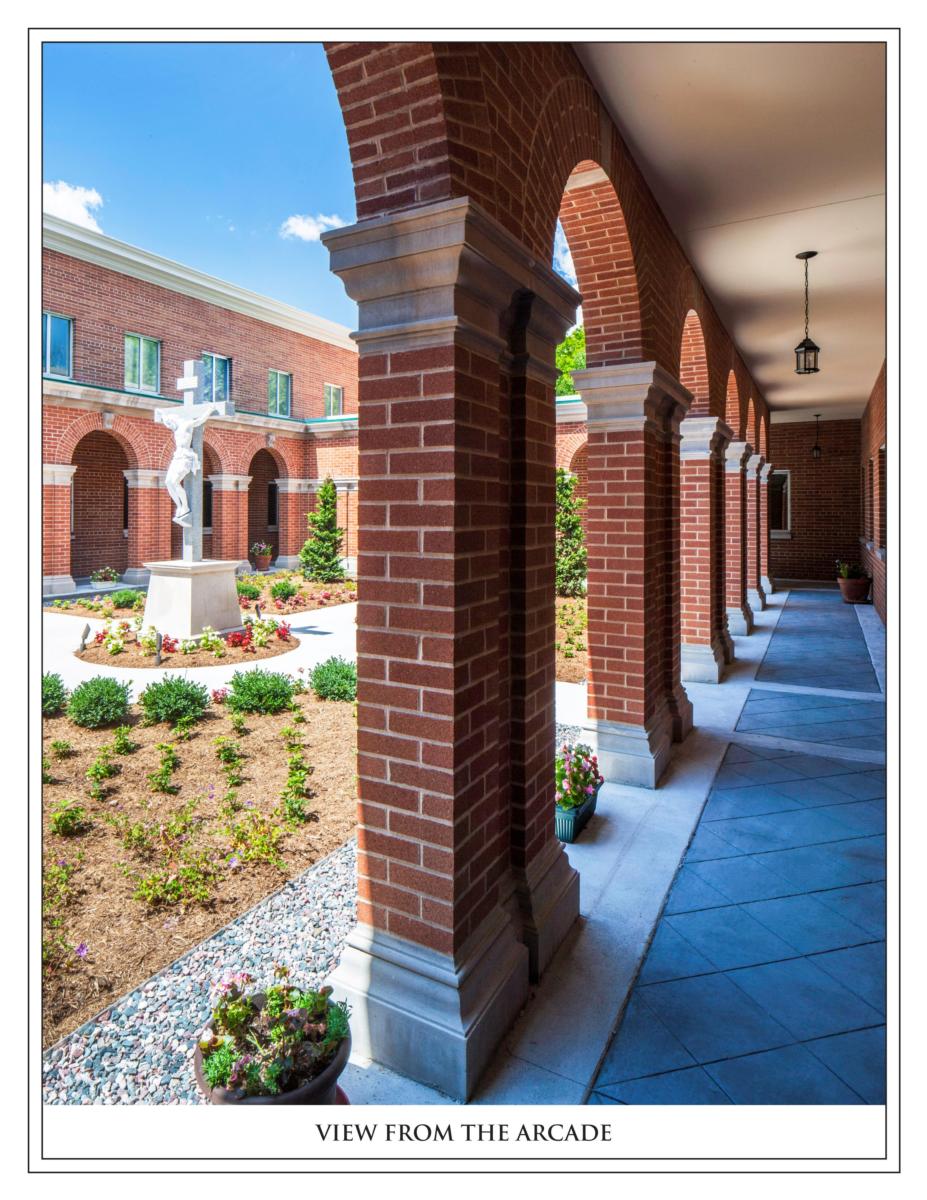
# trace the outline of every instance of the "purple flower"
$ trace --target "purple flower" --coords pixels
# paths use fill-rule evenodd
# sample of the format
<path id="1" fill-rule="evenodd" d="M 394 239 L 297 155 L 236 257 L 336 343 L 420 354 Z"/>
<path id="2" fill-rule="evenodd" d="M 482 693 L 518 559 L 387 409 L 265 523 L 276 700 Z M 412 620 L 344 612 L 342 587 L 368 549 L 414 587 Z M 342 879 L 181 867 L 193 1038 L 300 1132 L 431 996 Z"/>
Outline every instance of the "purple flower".
<path id="1" fill-rule="evenodd" d="M 82 941 L 77 947 L 76 945 L 74 952 L 79 958 L 84 959 L 88 952 L 88 947 L 86 943 Z"/>
<path id="2" fill-rule="evenodd" d="M 239 868 L 241 864 L 237 856 L 232 855 L 228 860 L 227 866 L 228 864 L 229 869 L 234 870 Z"/>
<path id="3" fill-rule="evenodd" d="M 56 864 L 60 867 L 67 867 L 67 860 L 63 859 L 58 859 Z"/>

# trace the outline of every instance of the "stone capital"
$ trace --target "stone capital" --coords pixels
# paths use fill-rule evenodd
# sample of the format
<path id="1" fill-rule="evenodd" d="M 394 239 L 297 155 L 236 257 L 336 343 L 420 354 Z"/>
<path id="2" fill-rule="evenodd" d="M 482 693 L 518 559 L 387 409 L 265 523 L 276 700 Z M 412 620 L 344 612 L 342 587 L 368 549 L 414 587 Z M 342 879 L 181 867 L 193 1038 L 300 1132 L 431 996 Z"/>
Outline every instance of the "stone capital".
<path id="1" fill-rule="evenodd" d="M 307 494 L 313 491 L 316 481 L 308 478 L 302 478 L 288 477 L 286 478 L 278 478 L 274 480 L 280 494 Z"/>
<path id="2" fill-rule="evenodd" d="M 129 488 L 150 489 L 157 489 L 164 486 L 165 475 L 164 471 L 149 469 L 126 469 L 123 473 Z"/>
<path id="3" fill-rule="evenodd" d="M 744 469 L 753 452 L 751 444 L 744 441 L 731 441 L 726 449 L 725 458 L 727 472 L 736 473 Z"/>
<path id="4" fill-rule="evenodd" d="M 773 465 L 767 461 L 760 471 L 760 480 L 762 484 L 767 485 L 769 477 L 773 470 Z"/>
<path id="5" fill-rule="evenodd" d="M 680 424 L 680 456 L 682 460 L 719 460 L 723 457 L 725 449 L 733 436 L 732 430 L 721 418 L 708 416 L 686 416 Z"/>
<path id="6" fill-rule="evenodd" d="M 747 459 L 746 468 L 747 478 L 752 480 L 757 479 L 765 461 L 764 457 L 759 454 L 753 454 Z"/>
<path id="7" fill-rule="evenodd" d="M 70 486 L 75 472 L 77 469 L 76 465 L 51 463 L 43 463 L 43 485 Z"/>
<path id="8" fill-rule="evenodd" d="M 219 474 L 207 476 L 208 481 L 212 484 L 214 491 L 247 492 L 252 477 L 248 475 L 234 475 Z"/>
<path id="9" fill-rule="evenodd" d="M 384 353 L 448 344 L 462 339 L 485 355 L 525 357 L 525 369 L 552 382 L 556 377 L 550 352 L 574 322 L 580 295 L 470 199 L 464 196 L 408 211 L 372 218 L 324 234 L 322 239 L 330 254 L 331 270 L 343 280 L 347 294 L 359 304 L 359 328 L 352 335 L 362 353 Z"/>
<path id="10" fill-rule="evenodd" d="M 587 408 L 587 427 L 589 431 L 641 431 L 647 428 L 676 432 L 692 401 L 691 395 L 678 380 L 654 362 L 638 362 L 577 370 L 572 373 L 575 385 Z"/>

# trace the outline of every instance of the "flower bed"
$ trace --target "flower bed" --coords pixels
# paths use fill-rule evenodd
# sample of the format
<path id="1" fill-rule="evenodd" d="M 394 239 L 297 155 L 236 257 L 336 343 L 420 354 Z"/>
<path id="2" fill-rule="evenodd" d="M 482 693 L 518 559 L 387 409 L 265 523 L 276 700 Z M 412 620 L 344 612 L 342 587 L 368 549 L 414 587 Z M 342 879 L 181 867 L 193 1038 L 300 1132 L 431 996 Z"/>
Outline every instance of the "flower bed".
<path id="1" fill-rule="evenodd" d="M 218 688 L 204 707 L 200 701 L 172 723 L 145 724 L 142 716 L 186 711 L 175 696 L 127 707 L 105 727 L 83 727 L 63 713 L 43 720 L 44 873 L 43 877 L 44 1045 L 57 1039 L 346 841 L 355 829 L 356 724 L 353 704 L 319 700 L 307 692 L 288 697 L 269 672 L 240 672 L 249 679 L 248 691 Z M 254 675 L 267 675 L 267 687 L 255 689 Z M 241 705 L 265 708 L 263 712 L 243 711 Z M 79 713 L 86 720 L 86 701 Z"/>
<path id="2" fill-rule="evenodd" d="M 558 597 L 556 601 L 556 680 L 563 682 L 583 682 L 587 677 L 588 664 L 587 657 L 587 627 L 586 602 L 584 598 L 574 599 Z"/>
<path id="3" fill-rule="evenodd" d="M 306 581 L 301 574 L 288 571 L 281 571 L 268 575 L 244 575 L 237 580 L 240 604 L 244 612 L 253 611 L 256 603 L 264 614 L 276 616 L 315 610 L 355 602 L 357 598 L 356 584 L 352 581 L 327 584 Z"/>
<path id="4" fill-rule="evenodd" d="M 146 600 L 146 594 L 136 589 L 126 588 L 102 595 L 97 595 L 80 600 L 61 599 L 53 601 L 44 606 L 44 611 L 100 619 L 124 618 L 129 619 L 143 612 Z"/>
<path id="5" fill-rule="evenodd" d="M 160 664 L 156 660 L 157 646 L 153 630 L 143 631 L 132 626 L 140 623 L 140 617 L 133 622 L 109 622 L 88 641 L 86 649 L 75 651 L 75 657 L 92 664 L 173 670 L 180 668 L 250 663 L 286 653 L 299 647 L 299 639 L 292 635 L 289 623 L 266 617 L 259 622 L 246 615 L 248 623 L 243 630 L 220 635 L 208 630 L 197 642 L 178 639 L 166 634 L 162 636 Z"/>

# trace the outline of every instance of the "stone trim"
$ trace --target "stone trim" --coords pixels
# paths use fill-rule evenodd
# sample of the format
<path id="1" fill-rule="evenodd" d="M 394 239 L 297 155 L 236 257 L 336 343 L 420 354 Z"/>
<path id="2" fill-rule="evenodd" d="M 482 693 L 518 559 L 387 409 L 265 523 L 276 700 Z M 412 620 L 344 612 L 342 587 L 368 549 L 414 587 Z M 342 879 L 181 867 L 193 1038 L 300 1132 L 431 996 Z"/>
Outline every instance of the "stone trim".
<path id="1" fill-rule="evenodd" d="M 71 486 L 73 476 L 77 469 L 76 465 L 69 464 L 43 463 L 43 484 L 57 486 Z"/>
<path id="2" fill-rule="evenodd" d="M 764 457 L 759 454 L 753 454 L 748 459 L 746 463 L 746 472 L 748 480 L 757 480 L 764 465 L 765 461 Z"/>
<path id="3" fill-rule="evenodd" d="M 726 449 L 725 458 L 725 471 L 731 473 L 737 473 L 744 469 L 753 452 L 751 444 L 745 441 L 731 441 Z"/>
<path id="4" fill-rule="evenodd" d="M 687 416 L 682 421 L 680 427 L 681 440 L 680 445 L 680 457 L 683 461 L 693 459 L 720 459 L 733 436 L 733 432 L 723 420 L 717 417 Z"/>
<path id="5" fill-rule="evenodd" d="M 587 419 L 587 406 L 579 396 L 559 398 L 556 401 L 556 424 L 576 424 L 585 423 Z"/>
<path id="6" fill-rule="evenodd" d="M 647 362 L 588 368 L 572 372 L 573 379 L 587 407 L 587 427 L 589 431 L 638 431 L 647 427 L 662 430 L 666 424 L 677 428 L 691 405 L 692 396 L 682 384 L 655 362 Z"/>
<path id="7" fill-rule="evenodd" d="M 164 486 L 165 472 L 160 470 L 146 469 L 127 469 L 122 472 L 130 488 L 149 489 L 158 489 Z"/>
<path id="8" fill-rule="evenodd" d="M 304 494 L 317 492 L 326 479 L 323 478 L 279 478 L 274 480 L 281 494 L 290 493 Z M 352 492 L 358 489 L 358 477 L 332 477 L 336 490 Z"/>
<path id="9" fill-rule="evenodd" d="M 215 474 L 205 477 L 212 483 L 214 491 L 247 492 L 252 479 L 250 475 Z"/>
<path id="10" fill-rule="evenodd" d="M 773 465 L 767 461 L 760 470 L 759 475 L 761 485 L 768 485 L 769 477 L 773 470 Z"/>

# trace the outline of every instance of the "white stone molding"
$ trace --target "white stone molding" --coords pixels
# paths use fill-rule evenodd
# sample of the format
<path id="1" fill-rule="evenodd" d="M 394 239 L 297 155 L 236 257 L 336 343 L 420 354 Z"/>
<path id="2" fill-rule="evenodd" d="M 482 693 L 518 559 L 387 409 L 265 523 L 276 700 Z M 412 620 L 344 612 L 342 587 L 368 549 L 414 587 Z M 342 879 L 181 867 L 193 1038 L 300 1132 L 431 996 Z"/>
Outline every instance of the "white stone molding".
<path id="1" fill-rule="evenodd" d="M 250 475 L 217 474 L 207 476 L 208 481 L 213 485 L 213 491 L 247 492 L 252 479 Z"/>
<path id="2" fill-rule="evenodd" d="M 315 481 L 307 478 L 285 477 L 287 478 L 278 478 L 274 480 L 280 494 L 293 493 L 305 494 L 314 490 Z"/>
<path id="3" fill-rule="evenodd" d="M 668 706 L 664 704 L 645 727 L 631 724 L 587 717 L 582 726 L 587 740 L 597 755 L 600 769 L 606 781 L 656 789 L 659 780 L 671 760 L 673 737 L 673 718 Z"/>
<path id="4" fill-rule="evenodd" d="M 115 413 L 110 410 L 104 410 L 101 415 L 102 417 L 102 426 L 104 430 L 110 430 L 113 428 L 115 419 Z"/>
<path id="5" fill-rule="evenodd" d="M 556 399 L 556 424 L 576 424 L 585 423 L 587 419 L 587 408 L 581 397 L 577 396 L 563 397 Z"/>
<path id="6" fill-rule="evenodd" d="M 158 489 L 164 486 L 165 472 L 160 470 L 146 469 L 127 469 L 122 472 L 130 488 L 149 489 Z"/>
<path id="7" fill-rule="evenodd" d="M 58 486 L 70 486 L 78 466 L 71 464 L 43 463 L 43 484 Z"/>
<path id="8" fill-rule="evenodd" d="M 672 375 L 653 361 L 589 368 L 572 372 L 573 380 L 587 408 L 587 427 L 590 432 L 597 430 L 602 432 L 677 429 L 692 403 L 691 393 Z"/>
<path id="9" fill-rule="evenodd" d="M 760 470 L 759 475 L 761 484 L 768 485 L 769 477 L 773 470 L 773 465 L 767 461 Z"/>
<path id="10" fill-rule="evenodd" d="M 758 479 L 761 470 L 765 462 L 764 456 L 754 453 L 748 459 L 746 463 L 746 470 L 747 478 L 751 480 Z"/>
<path id="11" fill-rule="evenodd" d="M 709 416 L 685 416 L 680 425 L 680 456 L 682 460 L 720 458 L 733 437 L 733 433 L 729 426 L 720 418 Z"/>
<path id="12" fill-rule="evenodd" d="M 744 469 L 753 453 L 752 445 L 745 441 L 730 441 L 725 453 L 725 468 L 727 472 L 738 473 Z"/>
<path id="13" fill-rule="evenodd" d="M 68 574 L 48 575 L 42 577 L 42 598 L 70 593 L 76 590 L 76 583 L 72 576 Z"/>

